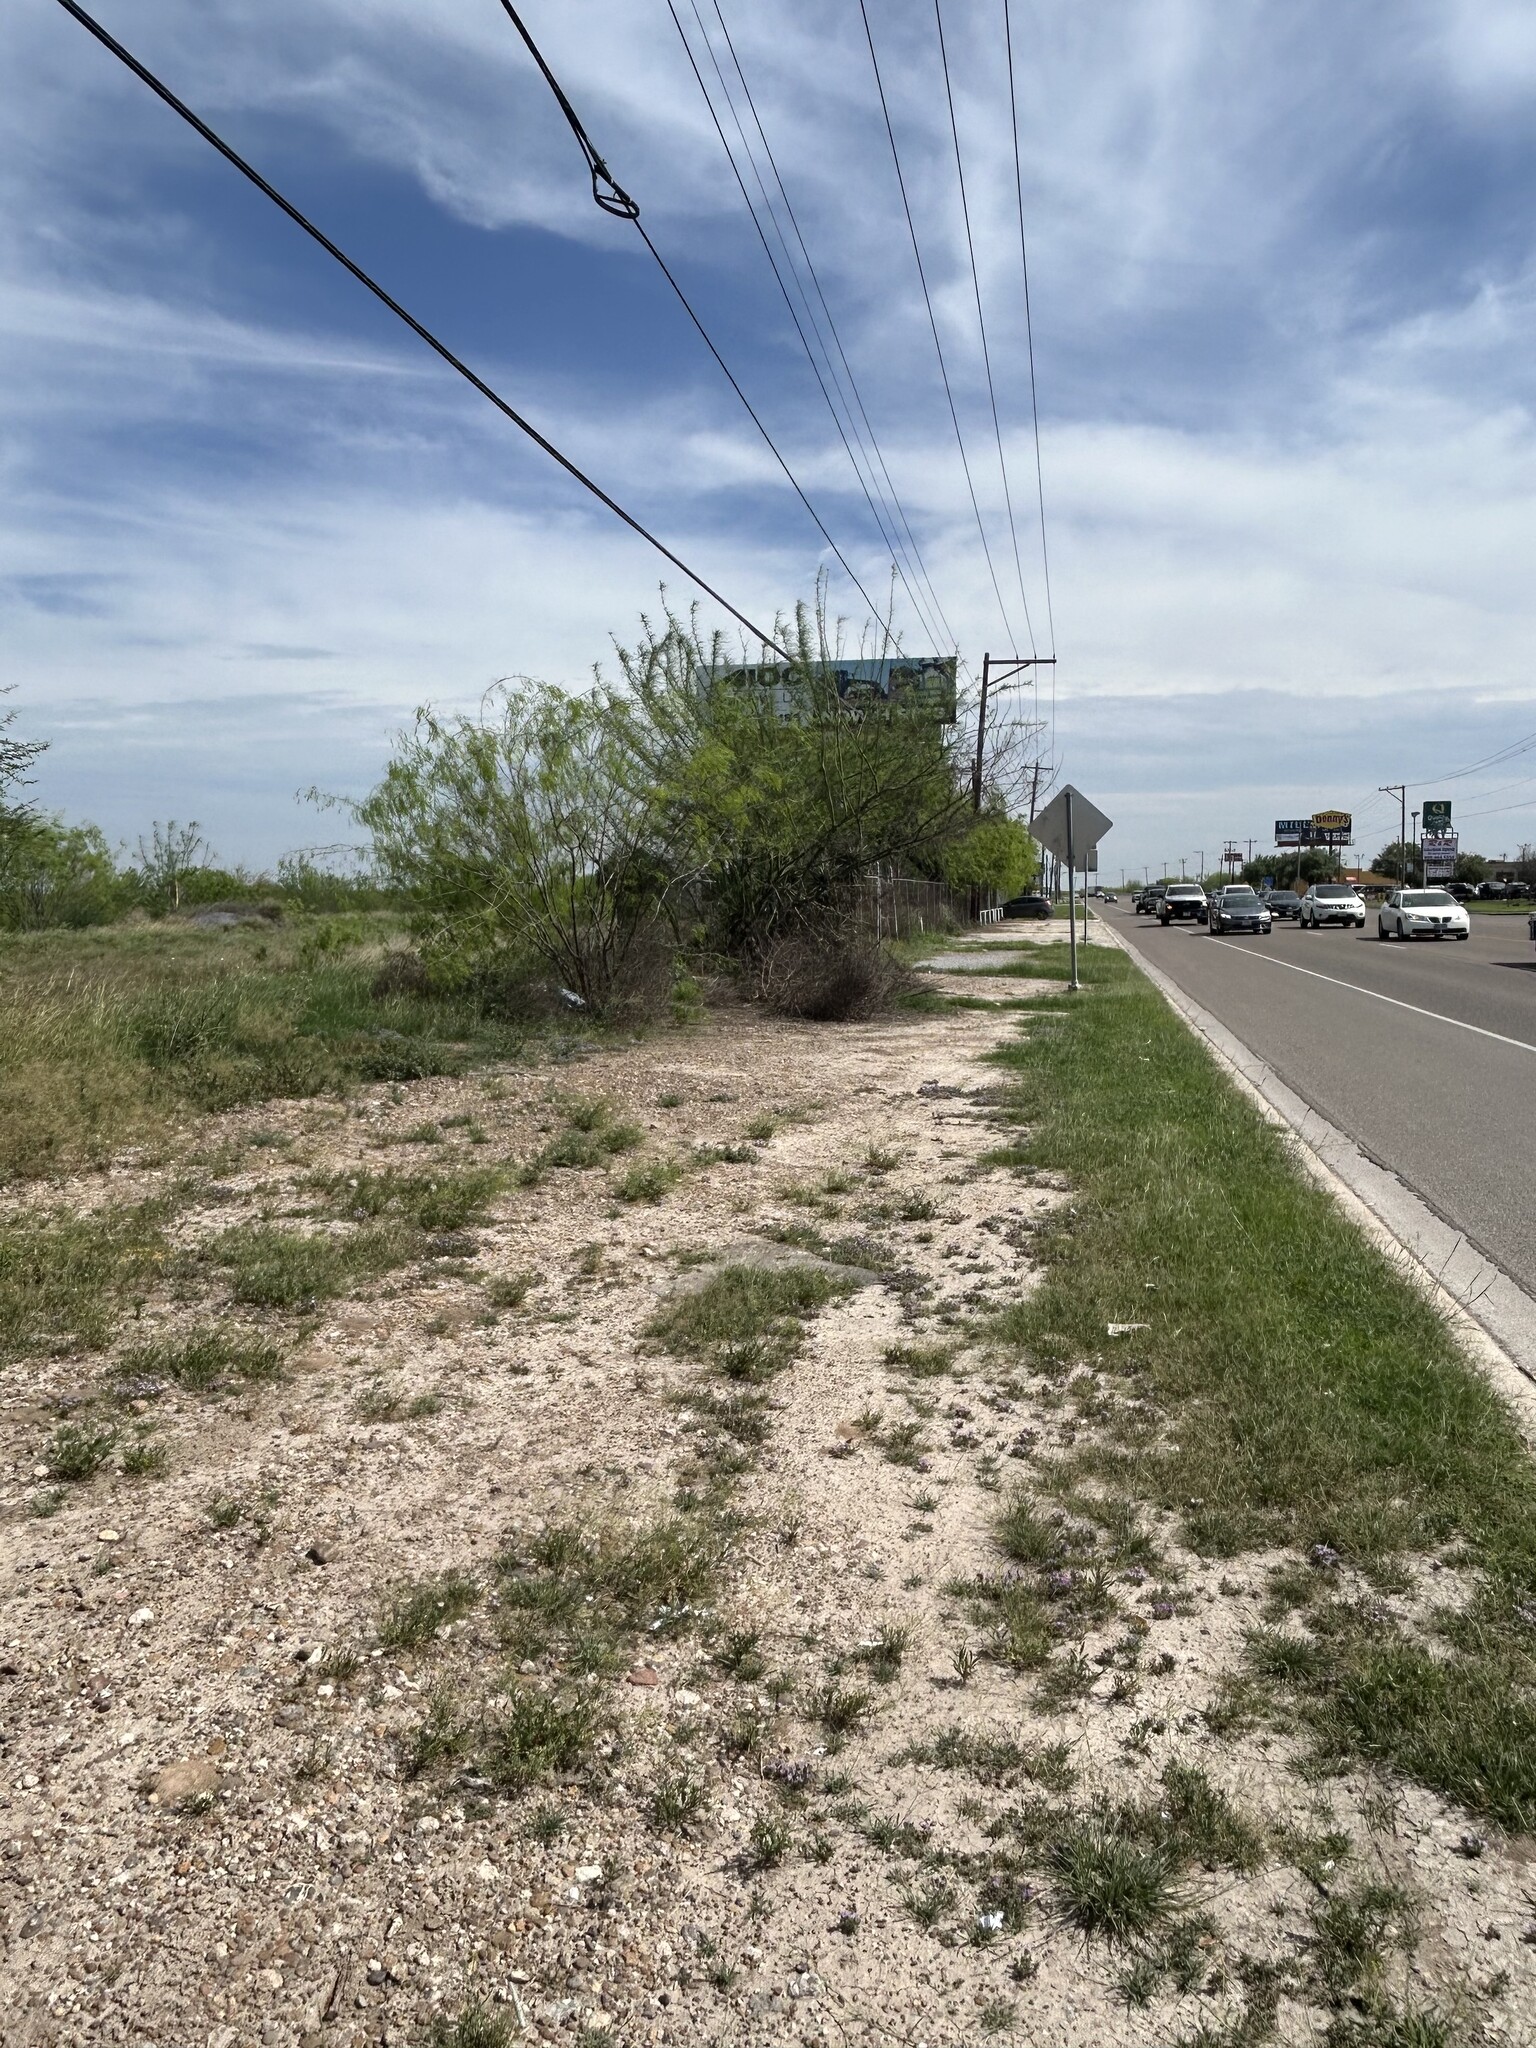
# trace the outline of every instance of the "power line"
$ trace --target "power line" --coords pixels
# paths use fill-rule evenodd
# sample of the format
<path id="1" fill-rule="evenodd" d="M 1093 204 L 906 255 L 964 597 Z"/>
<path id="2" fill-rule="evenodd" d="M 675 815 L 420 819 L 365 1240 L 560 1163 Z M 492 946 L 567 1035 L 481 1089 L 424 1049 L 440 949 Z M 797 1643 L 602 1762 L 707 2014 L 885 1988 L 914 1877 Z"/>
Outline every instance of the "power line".
<path id="1" fill-rule="evenodd" d="M 710 116 L 798 336 L 862 492 L 892 562 L 919 618 L 923 617 L 921 605 L 897 559 L 895 547 L 875 503 L 851 445 L 841 417 L 816 358 L 713 101 L 673 0 L 667 0 L 669 11 Z M 762 188 L 761 177 L 747 144 L 745 133 L 695 4 L 693 10 L 723 93 L 740 135 L 743 149 Z M 764 205 L 777 234 L 781 232 L 763 190 Z"/>
<path id="2" fill-rule="evenodd" d="M 858 0 L 892 157 L 950 414 L 983 551 L 1010 647 L 1016 649 L 1016 640 L 1003 599 L 969 465 L 920 250 L 881 72 L 870 26 L 866 0 Z"/>
<path id="3" fill-rule="evenodd" d="M 631 222 L 703 341 L 764 440 L 795 493 L 871 612 L 878 616 L 878 610 L 799 481 L 706 328 L 641 220 L 639 205 L 615 180 L 511 0 L 501 0 L 502 7 L 553 93 L 589 165 L 594 199 L 603 210 Z"/>
<path id="4" fill-rule="evenodd" d="M 987 338 L 963 166 L 963 162 L 942 18 L 941 0 L 933 0 L 949 118 L 954 148 L 962 212 L 1000 473 L 1021 601 L 1032 654 L 1037 652 L 1025 586 Z"/>
<path id="5" fill-rule="evenodd" d="M 847 385 L 885 484 L 880 496 L 892 511 L 893 528 L 898 521 L 911 551 L 909 559 L 924 585 L 927 597 L 952 645 L 957 639 L 950 627 L 879 442 L 779 167 L 719 0 L 711 1 L 785 210 L 844 373 Z M 807 303 L 807 310 L 815 325 L 815 315 Z"/>
<path id="6" fill-rule="evenodd" d="M 1037 489 L 1044 584 L 1051 652 L 1056 652 L 1046 530 L 1035 361 L 1032 331 L 1032 314 L 1024 214 L 1016 81 L 1011 33 L 1011 0 L 1004 0 L 1004 18 L 1009 86 L 1026 322 L 1026 332 L 1037 476 Z"/>
<path id="7" fill-rule="evenodd" d="M 317 227 L 74 0 L 59 0 L 59 4 L 176 114 L 420 338 L 432 350 L 563 469 L 757 638 L 787 660 L 794 658 L 588 476 Z"/>
<path id="8" fill-rule="evenodd" d="M 1004 20 L 1021 255 L 1035 455 L 1043 579 L 1051 654 L 1057 653 L 1046 527 L 1032 315 L 1023 197 L 1016 80 L 1011 31 L 1011 0 L 1004 0 Z M 1053 755 L 1056 747 L 1056 705 L 1057 667 L 1054 661 L 1050 669 L 1051 689 L 1051 740 Z"/>

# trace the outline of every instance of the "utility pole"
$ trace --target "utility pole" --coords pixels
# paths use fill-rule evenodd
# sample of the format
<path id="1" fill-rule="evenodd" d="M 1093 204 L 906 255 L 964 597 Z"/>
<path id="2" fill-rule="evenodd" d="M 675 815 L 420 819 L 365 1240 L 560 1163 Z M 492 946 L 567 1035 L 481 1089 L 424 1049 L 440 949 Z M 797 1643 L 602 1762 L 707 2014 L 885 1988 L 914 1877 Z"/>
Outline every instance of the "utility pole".
<path id="1" fill-rule="evenodd" d="M 1399 864 L 1400 870 L 1399 881 L 1400 885 L 1406 885 L 1407 828 L 1406 784 L 1378 786 L 1381 794 L 1398 794 L 1400 801 L 1400 853 Z"/>
<path id="2" fill-rule="evenodd" d="M 1421 880 L 1423 871 L 1422 850 L 1419 838 L 1418 822 L 1420 813 L 1418 809 L 1413 809 L 1410 813 L 1412 824 L 1412 844 L 1416 858 L 1416 864 L 1419 868 Z"/>
<path id="3" fill-rule="evenodd" d="M 978 724 L 972 783 L 973 810 L 979 813 L 982 802 L 983 768 L 986 724 L 989 696 L 994 677 L 994 657 L 984 652 L 978 715 Z M 999 684 L 1009 681 L 1022 671 L 1038 665 L 1055 665 L 1056 657 L 1018 657 L 996 657 L 996 679 Z M 1035 780 L 1038 786 L 1038 763 Z M 1034 811 L 1032 796 L 1031 819 Z"/>

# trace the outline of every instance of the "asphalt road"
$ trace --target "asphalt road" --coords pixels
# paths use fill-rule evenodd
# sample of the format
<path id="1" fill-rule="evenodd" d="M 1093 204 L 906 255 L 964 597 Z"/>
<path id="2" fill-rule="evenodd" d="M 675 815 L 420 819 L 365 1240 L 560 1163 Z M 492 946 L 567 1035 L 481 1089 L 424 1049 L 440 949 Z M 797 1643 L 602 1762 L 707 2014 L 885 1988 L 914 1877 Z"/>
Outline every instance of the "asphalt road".
<path id="1" fill-rule="evenodd" d="M 1277 923 L 1271 935 L 1212 938 L 1203 926 L 1168 926 L 1135 915 L 1124 897 L 1117 906 L 1095 906 L 1117 931 L 1257 1055 L 1299 1096 L 1392 1171 L 1529 1293 L 1536 1294 L 1536 955 L 1524 917 L 1473 917 L 1469 941 L 1378 942 L 1372 909 L 1364 932 L 1339 927 L 1304 933 L 1292 922 Z"/>

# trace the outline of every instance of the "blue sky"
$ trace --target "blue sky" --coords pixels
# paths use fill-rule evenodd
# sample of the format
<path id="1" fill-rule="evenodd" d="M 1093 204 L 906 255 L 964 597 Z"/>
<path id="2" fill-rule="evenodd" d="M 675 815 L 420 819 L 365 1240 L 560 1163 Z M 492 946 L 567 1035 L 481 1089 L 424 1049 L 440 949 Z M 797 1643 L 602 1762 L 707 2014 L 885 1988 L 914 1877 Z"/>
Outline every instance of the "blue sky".
<path id="1" fill-rule="evenodd" d="M 1343 803 L 1373 852 L 1396 818 L 1378 783 L 1433 780 L 1536 730 L 1536 351 L 1536 10 L 1503 0 L 1147 1 L 1132 10 L 1013 0 L 1056 638 L 1054 760 L 1118 821 L 1104 863 L 1138 868 L 1264 833 L 1274 816 Z M 0 22 L 7 95 L 0 162 L 0 669 L 22 730 L 51 738 L 36 796 L 129 841 L 155 817 L 199 817 L 222 854 L 259 863 L 337 829 L 295 803 L 298 788 L 365 789 L 415 704 L 471 706 L 500 675 L 580 683 L 678 578 L 447 372 L 47 0 L 15 0 Z M 755 619 L 809 592 L 827 551 L 633 234 L 592 207 L 578 150 L 494 0 L 100 0 L 99 17 L 553 438 Z M 854 0 L 720 0 L 891 470 L 964 655 L 1004 645 L 937 374 Z M 761 253 L 663 0 L 531 0 L 525 14 L 584 119 L 867 588 L 884 590 L 885 557 Z M 1030 606 L 1046 642 L 1000 0 L 950 0 L 946 12 L 983 294 Z M 870 1 L 960 417 L 999 569 L 1011 572 L 930 0 Z M 1449 785 L 1467 841 L 1494 852 L 1536 837 L 1536 752 Z M 857 633 L 864 607 L 833 562 L 831 598 Z"/>

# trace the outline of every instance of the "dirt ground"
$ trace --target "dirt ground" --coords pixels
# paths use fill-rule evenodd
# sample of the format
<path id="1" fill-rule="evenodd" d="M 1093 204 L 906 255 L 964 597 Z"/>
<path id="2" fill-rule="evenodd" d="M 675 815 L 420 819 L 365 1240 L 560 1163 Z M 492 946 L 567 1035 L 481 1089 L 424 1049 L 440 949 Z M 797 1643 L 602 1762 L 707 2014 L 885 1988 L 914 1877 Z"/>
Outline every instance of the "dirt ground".
<path id="1" fill-rule="evenodd" d="M 435 1125 L 434 1165 L 529 1161 L 571 1097 L 602 1098 L 645 1129 L 637 1159 L 744 1153 L 691 1167 L 653 1202 L 615 1199 L 617 1161 L 508 1187 L 453 1257 L 382 1277 L 301 1323 L 282 1380 L 220 1391 L 147 1390 L 130 1409 L 170 1454 L 160 1476 L 96 1475 L 37 1513 L 46 1446 L 61 1409 L 96 1396 L 115 1355 L 57 1356 L 4 1381 L 0 1666 L 6 1798 L 0 1861 L 6 2047 L 118 2042 L 169 2048 L 397 2048 L 477 2000 L 527 2038 L 655 2043 L 1132 2044 L 1258 2041 L 1265 2009 L 1285 2041 L 1320 2040 L 1338 2019 L 1305 1984 L 1330 1843 L 1347 1835 L 1358 1874 L 1413 1894 L 1420 1938 L 1411 1960 L 1386 1932 L 1393 1996 L 1430 2001 L 1501 2043 L 1536 2038 L 1527 1845 L 1475 1840 L 1465 1818 L 1418 1791 L 1357 1776 L 1308 1783 L 1274 1734 L 1218 1736 L 1204 1715 L 1258 1611 L 1265 1559 L 1219 1569 L 1178 1550 L 1171 1525 L 1142 1517 L 1167 1569 L 1116 1573 L 1107 1617 L 1063 1642 L 1081 1682 L 1065 1690 L 988 1655 L 986 1618 L 955 1584 L 1005 1570 L 996 1525 L 1014 1489 L 1086 1424 L 1077 1406 L 988 1340 L 984 1319 L 1031 1286 L 1031 1232 L 1072 1190 L 1001 1162 L 989 1050 L 1014 1031 L 1053 1028 L 1003 1005 L 844 1026 L 792 1025 L 744 1010 L 567 1062 L 378 1090 L 347 1105 L 270 1105 L 218 1121 L 230 1168 L 202 1181 L 176 1219 L 178 1242 L 292 1209 L 301 1176 L 403 1159 L 407 1134 Z M 566 1681 L 549 1658 L 509 1656 L 495 1560 L 555 1527 L 629 1529 L 712 1513 L 728 1549 L 705 1613 L 642 1626 L 617 1667 L 584 1676 L 603 1731 L 591 1764 L 506 1796 L 449 1763 L 407 1775 L 413 1735 L 438 1699 L 475 1703 Z M 1068 1788 L 1073 1808 L 1159 1797 L 1169 1763 L 1198 1765 L 1272 1844 L 1254 1869 L 1200 1868 L 1183 1879 L 1193 1958 L 1138 2004 L 1126 1951 L 1071 1924 L 1050 1870 L 986 1864 L 1021 1808 Z M 646 1333 L 661 1309 L 732 1265 L 825 1273 L 847 1288 L 807 1321 L 799 1356 L 767 1384 L 766 1431 L 712 1495 L 699 1479 L 706 1371 Z M 480 1597 L 416 1649 L 379 1644 L 389 1589 L 444 1571 L 471 1577 Z M 185 1165 L 131 1161 L 61 1191 L 83 1210 L 165 1187 Z M 173 1289 L 148 1293 L 133 1334 L 178 1327 L 192 1311 Z M 534 1275 L 520 1304 L 487 1311 L 487 1279 Z M 900 1355 L 948 1345 L 954 1369 L 916 1377 Z M 683 1778 L 694 1810 L 658 1818 L 656 1789 Z M 828 1690 L 865 1698 L 841 1736 Z"/>

